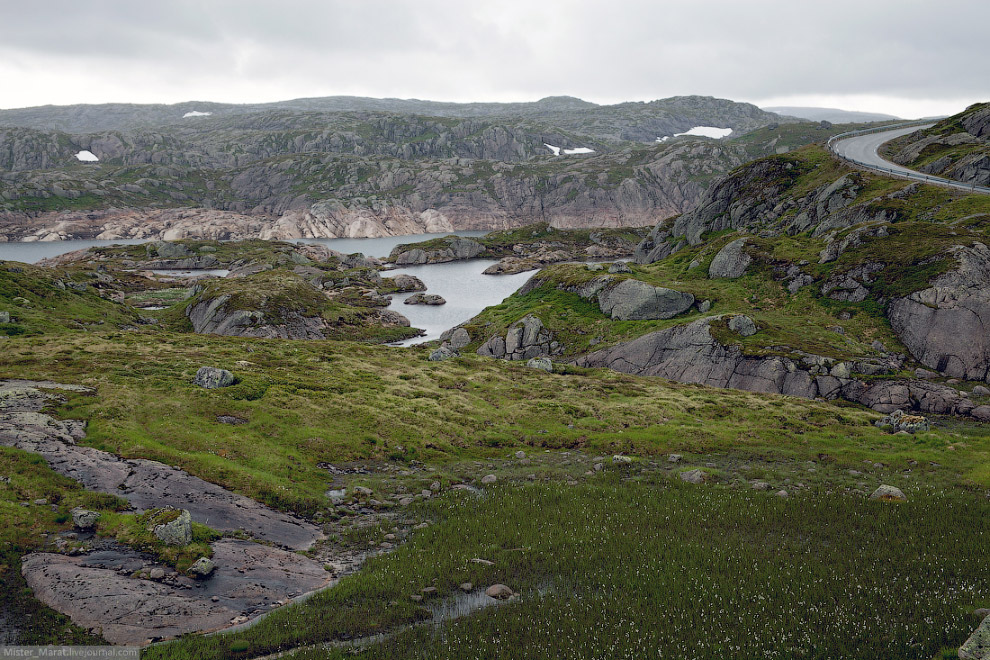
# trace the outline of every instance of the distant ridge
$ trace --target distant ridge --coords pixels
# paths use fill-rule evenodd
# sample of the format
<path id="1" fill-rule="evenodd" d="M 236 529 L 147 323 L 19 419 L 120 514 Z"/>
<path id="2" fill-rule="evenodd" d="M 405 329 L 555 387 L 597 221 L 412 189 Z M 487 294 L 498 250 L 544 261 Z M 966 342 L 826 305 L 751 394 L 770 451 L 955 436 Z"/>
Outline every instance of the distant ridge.
<path id="1" fill-rule="evenodd" d="M 766 111 L 788 116 L 815 121 L 828 121 L 834 123 L 853 123 L 879 121 L 896 120 L 901 118 L 887 114 L 850 111 L 834 108 L 806 107 L 794 106 L 778 106 L 761 108 Z"/>

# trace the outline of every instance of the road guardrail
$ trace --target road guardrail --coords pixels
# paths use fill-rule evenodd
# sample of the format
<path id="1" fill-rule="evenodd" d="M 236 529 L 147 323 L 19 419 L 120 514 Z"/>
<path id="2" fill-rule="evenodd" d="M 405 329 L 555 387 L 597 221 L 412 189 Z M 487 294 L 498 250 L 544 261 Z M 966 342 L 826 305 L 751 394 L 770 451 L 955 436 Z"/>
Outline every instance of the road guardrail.
<path id="1" fill-rule="evenodd" d="M 845 132 L 830 137 L 827 142 L 827 148 L 832 154 L 841 159 L 863 168 L 900 178 L 950 187 L 974 193 L 990 194 L 990 188 L 961 182 L 909 170 L 897 170 L 859 161 L 848 157 L 838 152 L 835 146 L 837 142 L 853 137 L 869 134 L 886 132 L 914 126 L 927 126 L 933 124 L 932 120 L 920 120 L 910 122 Z"/>

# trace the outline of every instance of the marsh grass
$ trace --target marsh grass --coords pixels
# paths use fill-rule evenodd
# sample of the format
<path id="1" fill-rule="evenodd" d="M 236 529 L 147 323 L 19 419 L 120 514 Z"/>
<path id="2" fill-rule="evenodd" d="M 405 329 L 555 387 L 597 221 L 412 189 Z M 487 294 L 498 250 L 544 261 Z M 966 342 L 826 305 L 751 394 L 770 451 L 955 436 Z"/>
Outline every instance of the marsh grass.
<path id="1" fill-rule="evenodd" d="M 971 614 L 990 586 L 985 569 L 988 504 L 982 497 L 927 489 L 914 492 L 906 505 L 891 505 L 818 491 L 783 500 L 768 494 L 684 485 L 664 480 L 626 480 L 622 470 L 610 470 L 582 486 L 542 485 L 493 489 L 485 498 L 451 494 L 429 505 L 426 513 L 437 521 L 390 555 L 371 560 L 363 571 L 303 604 L 278 611 L 246 632 L 206 638 L 193 637 L 144 651 L 145 658 L 223 658 L 235 639 L 248 645 L 247 657 L 309 644 L 379 633 L 427 616 L 408 597 L 428 584 L 437 587 L 440 598 L 456 593 L 458 583 L 507 584 L 522 595 L 518 601 L 433 627 L 412 628 L 362 652 L 366 658 L 644 658 L 649 657 L 892 658 L 924 658 L 961 643 L 973 628 Z M 337 651 L 316 650 L 292 656 L 298 658 L 337 657 Z M 493 561 L 493 567 L 469 562 L 475 556 Z"/>

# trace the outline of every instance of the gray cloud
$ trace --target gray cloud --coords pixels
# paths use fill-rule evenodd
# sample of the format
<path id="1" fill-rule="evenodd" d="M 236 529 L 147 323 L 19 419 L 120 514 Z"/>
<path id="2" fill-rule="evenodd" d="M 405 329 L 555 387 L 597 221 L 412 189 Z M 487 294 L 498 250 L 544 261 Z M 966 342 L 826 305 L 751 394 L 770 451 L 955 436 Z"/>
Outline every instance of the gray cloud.
<path id="1" fill-rule="evenodd" d="M 788 97 L 888 98 L 890 102 L 990 100 L 990 78 L 979 73 L 989 54 L 984 28 L 990 24 L 990 5 L 969 0 L 943 0 L 939 5 L 911 0 L 836 0 L 826 3 L 791 0 L 715 0 L 677 1 L 505 0 L 497 4 L 444 0 L 389 1 L 287 0 L 278 3 L 243 0 L 162 0 L 152 3 L 116 0 L 16 2 L 0 0 L 4 36 L 0 53 L 0 107 L 118 100 L 174 102 L 184 100 L 250 101 L 333 94 L 416 97 L 443 100 L 519 100 L 566 93 L 601 102 L 649 99 L 694 92 L 751 101 Z"/>

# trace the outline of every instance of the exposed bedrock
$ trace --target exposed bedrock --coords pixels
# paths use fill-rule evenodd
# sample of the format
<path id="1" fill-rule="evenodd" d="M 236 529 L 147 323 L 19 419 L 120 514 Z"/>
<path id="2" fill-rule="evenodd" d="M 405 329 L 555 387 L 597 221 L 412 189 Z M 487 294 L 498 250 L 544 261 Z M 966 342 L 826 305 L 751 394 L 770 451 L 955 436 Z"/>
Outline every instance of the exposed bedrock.
<path id="1" fill-rule="evenodd" d="M 0 444 L 42 455 L 56 472 L 77 480 L 90 490 L 120 495 L 138 510 L 166 506 L 189 510 L 193 520 L 223 531 L 243 530 L 254 537 L 297 550 L 308 549 L 321 535 L 319 529 L 309 522 L 269 508 L 249 498 L 232 492 L 175 468 L 153 461 L 141 459 L 123 459 L 107 452 L 74 444 L 84 437 L 85 424 L 77 420 L 60 420 L 38 412 L 46 397 L 37 387 L 47 388 L 53 385 L 24 381 L 2 381 L 0 385 Z"/>
<path id="2" fill-rule="evenodd" d="M 763 357 L 745 356 L 737 346 L 725 346 L 712 337 L 709 324 L 722 317 L 709 317 L 689 324 L 651 333 L 629 342 L 583 356 L 574 362 L 581 367 L 604 367 L 630 374 L 661 377 L 681 382 L 767 393 L 774 393 L 808 398 L 845 399 L 865 405 L 881 412 L 890 412 L 896 409 L 942 414 L 971 414 L 976 406 L 952 388 L 924 381 L 906 380 L 888 380 L 869 382 L 851 377 L 851 372 L 863 368 L 872 371 L 876 366 L 833 361 L 811 356 L 792 358 L 779 356 Z"/>
<path id="3" fill-rule="evenodd" d="M 976 243 L 971 247 L 956 246 L 953 253 L 959 264 L 958 268 L 935 278 L 930 287 L 891 301 L 888 312 L 891 325 L 901 340 L 919 362 L 948 376 L 973 380 L 990 381 L 990 267 L 990 250 L 983 243 Z"/>
<path id="4" fill-rule="evenodd" d="M 141 645 L 157 639 L 175 637 L 186 633 L 218 630 L 240 622 L 269 610 L 279 602 L 323 587 L 331 581 L 330 574 L 320 564 L 293 552 L 247 541 L 223 539 L 212 544 L 216 567 L 208 580 L 197 580 L 178 573 L 166 566 L 148 561 L 145 556 L 125 547 L 112 544 L 83 556 L 37 553 L 26 556 L 22 563 L 22 573 L 37 599 L 69 617 L 82 628 L 98 630 L 106 640 L 114 644 Z M 158 569 L 165 575 L 159 580 L 141 579 L 132 574 Z"/>

